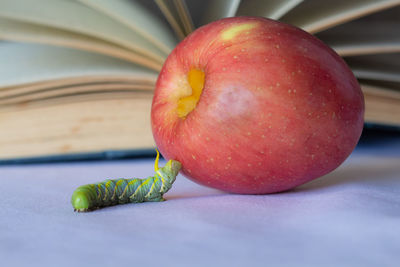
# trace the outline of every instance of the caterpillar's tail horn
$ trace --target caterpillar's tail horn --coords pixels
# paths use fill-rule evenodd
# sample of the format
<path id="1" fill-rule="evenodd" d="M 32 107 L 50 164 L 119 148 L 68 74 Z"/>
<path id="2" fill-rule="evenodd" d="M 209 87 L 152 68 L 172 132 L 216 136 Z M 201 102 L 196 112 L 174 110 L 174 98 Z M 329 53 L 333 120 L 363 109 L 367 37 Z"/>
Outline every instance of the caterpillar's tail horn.
<path id="1" fill-rule="evenodd" d="M 158 150 L 156 149 L 157 154 L 154 165 L 155 172 L 157 172 L 159 169 L 159 164 L 158 166 L 159 160 L 159 156 L 160 154 Z"/>
<path id="2" fill-rule="evenodd" d="M 175 160 L 169 160 L 163 168 L 167 168 L 169 173 L 173 174 L 175 176 L 178 174 L 182 166 L 180 162 Z M 158 162 L 159 164 L 159 159 L 160 155 L 159 151 L 156 149 L 157 154 L 154 165 L 155 172 L 157 172 L 160 168 Z"/>

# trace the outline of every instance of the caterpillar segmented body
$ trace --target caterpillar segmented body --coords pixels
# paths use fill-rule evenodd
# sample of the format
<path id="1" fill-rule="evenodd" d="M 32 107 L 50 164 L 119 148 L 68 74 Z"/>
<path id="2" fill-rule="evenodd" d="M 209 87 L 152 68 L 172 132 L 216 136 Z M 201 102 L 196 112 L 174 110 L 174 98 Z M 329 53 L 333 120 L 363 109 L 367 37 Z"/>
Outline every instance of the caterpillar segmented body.
<path id="1" fill-rule="evenodd" d="M 181 168 L 181 163 L 174 160 L 169 160 L 165 166 L 161 168 L 158 167 L 159 154 L 157 150 L 157 155 L 154 166 L 156 174 L 144 179 L 135 178 L 129 179 L 110 179 L 99 183 L 83 185 L 77 188 L 70 199 L 75 211 L 84 212 L 107 206 L 129 203 L 136 203 L 148 201 L 164 201 L 163 196 L 172 186 Z"/>

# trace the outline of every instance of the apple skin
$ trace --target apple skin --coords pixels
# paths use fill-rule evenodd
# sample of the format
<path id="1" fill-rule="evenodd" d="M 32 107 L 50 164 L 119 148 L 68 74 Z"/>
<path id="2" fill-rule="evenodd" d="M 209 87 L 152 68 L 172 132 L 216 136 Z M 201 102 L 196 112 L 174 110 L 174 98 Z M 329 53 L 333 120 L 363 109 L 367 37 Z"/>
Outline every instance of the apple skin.
<path id="1" fill-rule="evenodd" d="M 183 175 L 198 183 L 232 193 L 249 194 L 263 194 L 285 191 L 327 174 L 339 166 L 351 153 L 357 144 L 363 128 L 364 100 L 359 84 L 346 63 L 330 48 L 315 37 L 291 25 L 259 17 L 235 17 L 220 20 L 199 28 L 180 43 L 171 53 L 164 64 L 156 85 L 151 114 L 153 135 L 157 146 L 164 157 L 181 161 Z M 197 105 L 185 118 L 179 117 L 176 112 L 179 99 L 192 92 L 188 80 L 188 72 L 194 68 L 205 72 L 205 84 Z"/>

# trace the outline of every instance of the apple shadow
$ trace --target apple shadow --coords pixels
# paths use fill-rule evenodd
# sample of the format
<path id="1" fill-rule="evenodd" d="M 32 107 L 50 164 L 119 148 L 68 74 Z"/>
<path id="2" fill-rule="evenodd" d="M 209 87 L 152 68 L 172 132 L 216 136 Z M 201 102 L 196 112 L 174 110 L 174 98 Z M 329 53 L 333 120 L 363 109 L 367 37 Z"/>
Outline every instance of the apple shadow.
<path id="1" fill-rule="evenodd" d="M 381 159 L 375 164 L 369 164 L 371 159 L 366 163 L 350 163 L 337 169 L 330 173 L 317 179 L 292 189 L 285 191 L 269 194 L 254 196 L 273 196 L 311 192 L 324 191 L 347 185 L 357 185 L 363 187 L 367 187 L 372 186 L 378 188 L 382 187 L 387 188 L 395 186 L 400 186 L 400 159 L 390 158 L 392 159 Z M 212 197 L 239 196 L 242 194 L 231 194 L 218 190 L 209 188 L 199 185 L 193 185 L 193 187 L 177 192 L 171 194 L 166 197 L 169 200 L 188 199 Z"/>
<path id="2" fill-rule="evenodd" d="M 400 159 L 396 160 L 393 159 L 389 160 L 379 160 L 379 164 L 351 164 L 343 168 L 339 168 L 328 174 L 315 180 L 288 191 L 289 192 L 302 192 L 320 190 L 326 190 L 331 188 L 348 184 L 348 185 L 355 184 L 378 187 L 383 186 L 392 186 L 396 184 L 400 184 Z"/>
<path id="3" fill-rule="evenodd" d="M 165 197 L 168 200 L 189 199 L 195 198 L 212 197 L 227 195 L 229 195 L 229 193 L 217 190 L 217 189 L 206 188 L 203 186 L 199 185 L 195 185 L 197 188 L 197 186 L 202 187 L 200 188 L 205 190 L 190 190 L 190 189 L 183 191 L 175 193 L 170 194 Z"/>

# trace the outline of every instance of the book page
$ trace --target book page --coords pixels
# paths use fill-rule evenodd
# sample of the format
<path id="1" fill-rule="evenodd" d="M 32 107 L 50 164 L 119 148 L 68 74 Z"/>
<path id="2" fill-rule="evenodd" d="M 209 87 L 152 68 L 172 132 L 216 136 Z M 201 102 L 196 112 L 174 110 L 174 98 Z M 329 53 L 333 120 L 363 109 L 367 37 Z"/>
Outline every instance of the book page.
<path id="1" fill-rule="evenodd" d="M 188 35 L 192 32 L 194 31 L 194 27 L 193 22 L 190 15 L 189 11 L 186 4 L 185 0 L 174 0 L 174 4 L 176 9 L 178 12 L 179 17 L 181 21 L 181 24 L 184 26 L 185 34 Z"/>
<path id="2" fill-rule="evenodd" d="M 357 78 L 373 80 L 379 80 L 387 82 L 400 82 L 400 53 L 396 53 L 392 54 L 380 54 L 364 56 L 351 57 L 347 57 L 346 61 L 351 68 L 355 74 Z"/>
<path id="3" fill-rule="evenodd" d="M 204 25 L 216 20 L 227 17 L 234 17 L 238 9 L 240 2 L 240 0 L 223 0 L 215 1 L 209 0 L 207 1 L 202 1 L 202 3 L 206 8 L 201 17 L 200 25 L 196 25 L 199 26 Z M 191 8 L 191 12 L 193 12 Z"/>
<path id="4" fill-rule="evenodd" d="M 6 109 L 0 109 L 0 117 L 2 124 L 2 131 L 0 131 L 0 144 L 1 148 L 0 159 L 38 156 L 43 155 L 55 155 L 125 149 L 154 148 L 154 141 L 152 136 L 149 116 L 151 108 L 152 94 L 143 94 L 122 92 L 111 94 L 107 93 L 92 95 L 78 95 L 62 98 L 62 102 L 57 101 L 61 99 L 48 99 L 45 103 L 35 102 L 24 105 L 15 105 Z"/>
<path id="5" fill-rule="evenodd" d="M 360 18 L 326 30 L 315 35 L 333 48 L 342 56 L 351 56 L 371 54 L 400 52 L 400 27 L 399 23 L 400 5 L 395 7 Z"/>
<path id="6" fill-rule="evenodd" d="M 184 26 L 179 18 L 179 14 L 174 3 L 170 0 L 155 0 L 155 4 L 156 3 L 168 22 L 173 30 L 174 30 L 177 36 L 180 40 L 184 39 L 186 35 Z"/>
<path id="7" fill-rule="evenodd" d="M 370 122 L 391 125 L 395 125 L 400 126 L 400 91 L 395 91 L 389 90 L 383 87 L 377 86 L 373 86 L 366 84 L 361 84 L 361 87 L 364 94 L 365 106 L 365 121 Z"/>
<path id="8" fill-rule="evenodd" d="M 192 0 L 185 0 L 188 9 L 195 28 L 202 26 L 202 20 L 205 13 L 208 12 L 208 2 L 211 0 L 204 0 L 200 1 Z"/>
<path id="9" fill-rule="evenodd" d="M 364 93 L 369 93 L 370 95 L 374 95 L 388 98 L 399 101 L 399 104 L 400 104 L 400 92 L 398 89 L 397 91 L 387 87 L 383 85 L 373 85 L 366 83 L 361 83 L 361 87 Z M 400 109 L 400 105 L 399 105 L 399 109 Z M 400 121 L 400 116 L 399 119 Z"/>
<path id="10" fill-rule="evenodd" d="M 127 77 L 109 76 L 105 75 L 100 77 L 98 76 L 72 77 L 68 78 L 35 82 L 0 88 L 0 101 L 17 98 L 23 96 L 30 96 L 35 94 L 48 93 L 54 94 L 50 91 L 52 91 L 64 88 L 70 88 L 70 90 L 79 90 L 87 88 L 91 91 L 98 87 L 108 88 L 119 87 L 153 91 L 155 87 L 155 81 L 146 80 L 146 79 L 141 80 L 137 78 L 133 79 Z"/>
<path id="11" fill-rule="evenodd" d="M 0 91 L 0 106 L 3 107 L 6 105 L 15 105 L 19 103 L 24 103 L 24 104 L 35 101 L 40 101 L 58 98 L 62 98 L 74 95 L 92 95 L 102 93 L 117 93 L 121 92 L 144 93 L 152 93 L 155 86 L 139 84 L 117 83 L 95 83 L 93 84 L 82 84 L 71 86 L 72 85 L 58 87 L 40 88 L 40 90 L 29 91 L 27 90 L 16 90 Z M 25 87 L 20 89 L 26 89 Z"/>
<path id="12" fill-rule="evenodd" d="M 99 76 L 108 75 L 106 76 L 124 77 L 128 76 L 130 79 L 134 79 L 154 81 L 157 79 L 157 72 L 153 71 L 132 63 L 118 59 L 95 53 L 91 53 L 83 51 L 62 47 L 22 43 L 0 42 L 0 57 L 3 65 L 8 67 L 0 69 L 0 87 L 7 87 L 20 84 L 31 83 L 40 81 L 60 79 L 71 77 Z"/>
<path id="13" fill-rule="evenodd" d="M 39 24 L 76 32 L 111 42 L 132 50 L 162 64 L 167 54 L 159 49 L 150 42 L 126 26 L 99 12 L 85 5 L 75 1 L 53 0 L 37 0 L 33 1 L 15 0 L 0 0 L 1 5 L 0 12 L 0 17 L 8 18 L 21 21 Z"/>
<path id="14" fill-rule="evenodd" d="M 390 72 L 382 70 L 376 69 L 370 69 L 362 67 L 353 67 L 352 70 L 355 76 L 359 79 L 366 79 L 371 80 L 382 81 L 395 82 L 400 83 L 400 73 L 392 71 Z"/>
<path id="15" fill-rule="evenodd" d="M 400 84 L 398 83 L 397 82 L 394 86 L 389 84 L 390 85 L 383 83 L 371 83 L 367 81 L 365 82 L 361 82 L 360 85 L 364 93 L 364 94 L 368 93 L 371 95 L 382 97 L 396 101 L 397 101 L 398 105 L 398 109 L 400 109 Z M 400 120 L 400 116 L 398 116 L 399 112 L 394 114 L 398 117 L 398 120 Z"/>
<path id="16" fill-rule="evenodd" d="M 162 23 L 162 21 L 152 13 L 140 5 L 141 2 L 125 0 L 112 1 L 106 0 L 78 0 L 81 2 L 101 12 L 125 25 L 133 30 L 152 43 L 165 53 L 168 55 L 177 43 L 172 32 L 169 27 Z"/>
<path id="17" fill-rule="evenodd" d="M 22 42 L 29 42 L 46 44 L 62 46 L 94 52 L 100 53 L 136 63 L 157 71 L 161 70 L 162 64 L 153 61 L 148 58 L 127 49 L 106 41 L 79 34 L 50 27 L 17 21 L 0 17 L 0 39 Z"/>
<path id="18" fill-rule="evenodd" d="M 281 18 L 281 21 L 297 26 L 311 33 L 316 33 L 339 24 L 364 16 L 368 14 L 389 8 L 400 4 L 400 0 L 382 0 L 378 1 L 374 0 L 340 0 L 330 1 L 308 0 L 297 6 Z"/>
<path id="19" fill-rule="evenodd" d="M 69 87 L 81 86 L 99 84 L 120 84 L 137 85 L 154 88 L 156 80 L 146 78 L 140 79 L 139 77 L 121 76 L 114 75 L 103 75 L 99 76 L 95 75 L 91 75 L 75 77 L 69 77 L 51 80 L 46 80 L 14 85 L 12 86 L 0 87 L 0 97 L 7 97 L 22 94 L 29 93 L 42 90 L 49 90 L 54 88 Z"/>
<path id="20" fill-rule="evenodd" d="M 241 1 L 238 9 L 236 15 L 239 16 L 259 16 L 277 20 L 303 1 L 304 0 L 270 0 L 266 1 L 252 0 L 244 0 L 246 1 Z"/>
<path id="21" fill-rule="evenodd" d="M 355 40 L 356 42 L 352 43 L 331 44 L 330 46 L 341 56 L 350 56 L 365 55 L 383 53 L 391 53 L 400 52 L 400 43 L 397 39 L 391 40 L 386 39 L 384 40 L 373 40 L 366 43 L 358 42 L 360 40 Z"/>

